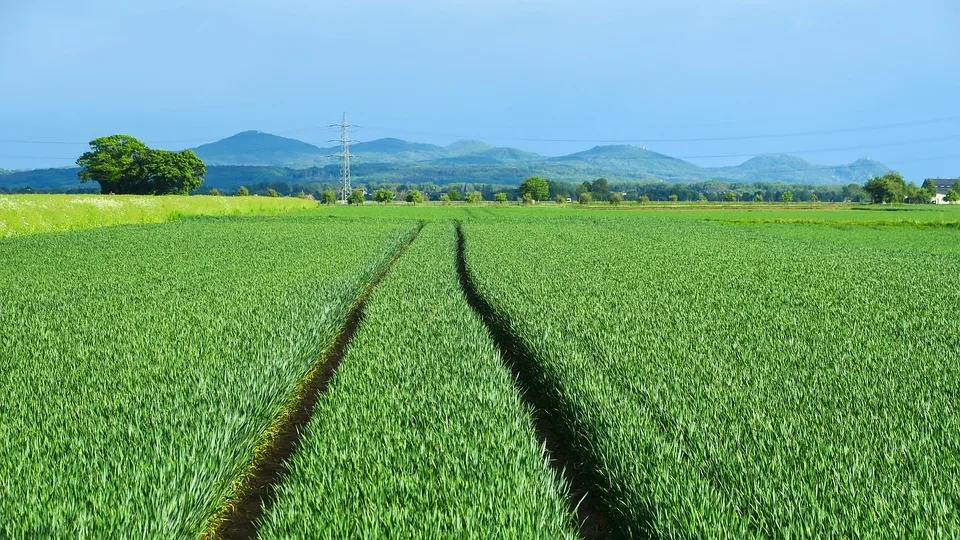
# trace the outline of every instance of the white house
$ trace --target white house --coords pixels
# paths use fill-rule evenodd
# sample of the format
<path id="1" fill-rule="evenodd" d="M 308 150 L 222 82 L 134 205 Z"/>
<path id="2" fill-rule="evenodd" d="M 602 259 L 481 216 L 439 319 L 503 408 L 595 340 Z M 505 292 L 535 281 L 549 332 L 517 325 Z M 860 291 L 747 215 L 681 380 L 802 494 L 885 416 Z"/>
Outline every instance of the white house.
<path id="1" fill-rule="evenodd" d="M 929 201 L 934 204 L 951 204 L 944 200 L 946 192 L 960 181 L 960 180 L 954 179 L 942 179 L 938 178 L 933 180 L 937 190 L 936 195 Z"/>

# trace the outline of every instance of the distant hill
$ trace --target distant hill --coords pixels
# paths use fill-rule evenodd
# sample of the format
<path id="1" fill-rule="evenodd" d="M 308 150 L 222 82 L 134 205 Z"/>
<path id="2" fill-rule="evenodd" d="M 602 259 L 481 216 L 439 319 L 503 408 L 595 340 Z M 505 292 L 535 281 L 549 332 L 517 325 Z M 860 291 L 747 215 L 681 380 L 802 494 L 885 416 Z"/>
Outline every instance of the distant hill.
<path id="1" fill-rule="evenodd" d="M 487 169 L 500 166 L 511 167 L 524 165 L 524 169 L 560 179 L 575 179 L 602 176 L 623 181 L 644 181 L 693 182 L 711 180 L 747 182 L 774 182 L 779 181 L 815 184 L 863 182 L 871 176 L 884 173 L 889 169 L 875 161 L 861 160 L 849 165 L 829 166 L 814 164 L 795 156 L 774 154 L 758 156 L 736 166 L 707 168 L 640 147 L 627 145 L 605 145 L 559 157 L 547 157 L 514 148 L 492 146 L 479 140 L 461 140 L 445 146 L 413 142 L 392 137 L 354 144 L 351 148 L 354 165 L 385 164 L 394 168 L 396 176 L 428 174 L 433 169 L 439 175 L 445 175 L 449 167 L 470 167 L 461 173 L 501 178 L 505 175 Z M 292 168 L 322 167 L 337 164 L 337 148 L 321 148 L 299 141 L 254 131 L 248 131 L 195 149 L 208 165 L 262 165 Z"/>
<path id="2" fill-rule="evenodd" d="M 99 188 L 99 184 L 95 183 L 82 184 L 77 177 L 78 167 L 65 168 L 42 169 L 25 171 L 10 171 L 0 177 L 0 188 L 11 191 L 26 188 L 64 192 L 76 190 L 95 190 Z"/>
<path id="3" fill-rule="evenodd" d="M 427 161 L 448 157 L 450 153 L 443 147 L 430 144 L 411 142 L 393 138 L 385 138 L 371 141 L 358 143 L 351 146 L 351 153 L 355 154 L 356 163 L 409 163 Z"/>
<path id="4" fill-rule="evenodd" d="M 459 140 L 444 147 L 446 151 L 455 156 L 460 156 L 478 153 L 494 148 L 492 146 L 483 141 L 475 140 Z"/>
<path id="5" fill-rule="evenodd" d="M 324 163 L 333 150 L 321 148 L 295 139 L 287 138 L 257 131 L 246 131 L 221 140 L 194 148 L 194 152 L 208 165 L 266 165 L 300 167 L 307 167 Z"/>
<path id="6" fill-rule="evenodd" d="M 715 181 L 753 183 L 844 184 L 865 182 L 869 177 L 883 174 L 890 169 L 877 162 L 863 159 L 848 165 L 818 165 L 796 156 L 777 154 L 756 156 L 739 165 L 724 167 L 703 167 L 640 147 L 627 145 L 606 145 L 559 157 L 547 157 L 514 148 L 492 146 L 481 141 L 463 140 L 444 146 L 385 138 L 353 145 L 353 175 L 357 182 L 448 182 L 518 184 L 524 177 L 536 174 L 558 181 L 577 182 L 603 177 L 615 182 L 696 182 Z M 256 131 L 247 131 L 194 149 L 207 166 L 207 186 L 230 188 L 259 179 L 264 182 L 307 183 L 335 178 L 338 173 L 337 147 L 323 148 L 301 141 Z M 33 171 L 4 171 L 0 180 L 0 188 L 11 190 L 27 187 L 56 190 L 90 189 L 94 184 L 80 184 L 76 178 L 76 169 L 46 169 Z"/>
<path id="7" fill-rule="evenodd" d="M 796 156 L 777 154 L 769 154 L 755 157 L 737 166 L 706 169 L 711 176 L 736 181 L 756 182 L 765 179 L 775 179 L 783 182 L 817 184 L 862 183 L 871 177 L 881 175 L 889 171 L 887 167 L 877 162 L 865 159 L 861 159 L 849 165 L 833 166 L 817 165 Z"/>
<path id="8" fill-rule="evenodd" d="M 668 181 L 687 181 L 703 179 L 703 169 L 691 163 L 638 147 L 626 145 L 611 145 L 609 146 L 598 146 L 586 151 L 549 159 L 553 163 L 562 163 L 574 165 L 580 169 L 606 173 L 635 175 L 646 180 L 657 179 Z"/>

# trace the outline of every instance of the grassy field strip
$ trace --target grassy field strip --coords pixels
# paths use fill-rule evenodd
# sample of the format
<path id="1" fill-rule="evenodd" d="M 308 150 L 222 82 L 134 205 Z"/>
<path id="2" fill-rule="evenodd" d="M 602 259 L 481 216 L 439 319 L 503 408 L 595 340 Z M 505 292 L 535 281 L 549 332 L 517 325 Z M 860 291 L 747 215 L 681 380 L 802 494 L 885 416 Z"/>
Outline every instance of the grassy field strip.
<path id="1" fill-rule="evenodd" d="M 576 442 L 577 433 L 566 420 L 578 416 L 576 411 L 557 412 L 568 403 L 558 399 L 561 395 L 561 388 L 557 382 L 546 377 L 533 355 L 516 336 L 512 334 L 508 325 L 478 292 L 466 264 L 465 239 L 462 230 L 462 223 L 457 224 L 457 257 L 458 277 L 468 303 L 481 319 L 493 338 L 502 357 L 517 385 L 523 400 L 534 413 L 534 425 L 538 439 L 548 450 L 552 467 L 569 488 L 567 501 L 572 513 L 576 513 L 578 530 L 580 538 L 602 538 L 610 532 L 610 510 L 599 496 L 604 490 L 599 487 L 603 479 L 597 476 L 592 468 L 593 458 L 582 451 L 584 444 Z"/>
<path id="2" fill-rule="evenodd" d="M 560 479 L 550 470 L 533 431 L 529 412 L 524 406 L 482 323 L 467 305 L 460 290 L 455 262 L 456 244 L 452 223 L 429 223 L 412 246 L 370 296 L 361 325 L 327 393 L 320 398 L 274 504 L 257 532 L 264 538 L 416 537 L 421 538 L 554 538 L 575 536 Z"/>
<path id="3" fill-rule="evenodd" d="M 87 195 L 0 195 L 0 238 L 63 230 L 71 230 L 122 224 L 148 223 L 170 221 L 193 215 L 248 215 L 271 214 L 315 208 L 316 202 L 298 198 L 184 196 Z"/>
<path id="4" fill-rule="evenodd" d="M 189 537 L 198 535 L 206 519 L 230 497 L 229 484 L 246 465 L 256 445 L 300 380 L 334 339 L 361 288 L 416 229 L 415 221 L 318 220 L 314 217 L 236 218 L 223 217 L 15 238 L 0 243 L 0 480 L 0 537 L 107 537 L 130 536 Z"/>
<path id="5" fill-rule="evenodd" d="M 860 537 L 957 536 L 960 532 L 960 349 L 960 233 L 952 229 L 811 227 L 803 225 L 739 225 L 598 214 L 596 218 L 473 220 L 465 223 L 467 262 L 478 289 L 537 360 L 545 378 L 557 382 L 562 415 L 604 482 L 599 483 L 620 534 L 683 537 L 855 536 Z"/>
<path id="6" fill-rule="evenodd" d="M 276 486 L 287 471 L 286 462 L 293 454 L 299 444 L 303 431 L 310 419 L 316 401 L 327 388 L 337 369 L 350 342 L 360 323 L 367 298 L 394 264 L 419 235 L 419 228 L 364 287 L 347 316 L 337 337 L 323 356 L 314 365 L 295 389 L 271 425 L 264 432 L 245 469 L 235 478 L 231 488 L 233 495 L 210 520 L 201 536 L 205 538 L 228 538 L 253 537 L 256 533 L 256 522 L 273 502 Z"/>

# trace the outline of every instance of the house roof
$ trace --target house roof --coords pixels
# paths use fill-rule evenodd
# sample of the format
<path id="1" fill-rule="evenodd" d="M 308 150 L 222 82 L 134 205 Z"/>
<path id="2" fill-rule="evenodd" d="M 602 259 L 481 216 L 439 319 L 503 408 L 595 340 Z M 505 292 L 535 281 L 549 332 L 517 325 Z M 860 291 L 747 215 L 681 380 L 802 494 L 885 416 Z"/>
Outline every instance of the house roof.
<path id="1" fill-rule="evenodd" d="M 950 189 L 958 182 L 960 182 L 960 179 L 950 179 L 937 178 L 931 179 L 935 183 L 938 193 L 944 194 Z"/>

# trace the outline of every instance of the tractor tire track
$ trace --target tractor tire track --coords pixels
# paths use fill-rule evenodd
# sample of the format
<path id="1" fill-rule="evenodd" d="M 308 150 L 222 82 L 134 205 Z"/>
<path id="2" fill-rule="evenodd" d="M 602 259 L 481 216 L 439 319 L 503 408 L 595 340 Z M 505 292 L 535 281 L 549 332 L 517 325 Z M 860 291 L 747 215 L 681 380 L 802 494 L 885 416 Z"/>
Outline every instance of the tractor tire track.
<path id="1" fill-rule="evenodd" d="M 228 500 L 212 518 L 201 535 L 205 539 L 248 539 L 257 537 L 257 521 L 271 507 L 275 499 L 277 486 L 287 471 L 286 463 L 298 447 L 302 434 L 311 418 L 315 403 L 325 393 L 341 362 L 352 338 L 364 317 L 364 307 L 369 296 L 395 263 L 417 238 L 424 225 L 422 221 L 416 230 L 366 285 L 350 310 L 339 333 L 331 346 L 296 387 L 276 422 L 268 428 L 253 455 L 249 467 L 233 482 L 235 496 Z"/>
<path id="2" fill-rule="evenodd" d="M 532 412 L 533 426 L 538 440 L 547 450 L 550 465 L 565 481 L 570 490 L 567 502 L 572 514 L 576 515 L 575 526 L 581 538 L 608 538 L 630 536 L 619 529 L 611 519 L 614 514 L 600 495 L 603 481 L 595 472 L 594 461 L 576 442 L 578 438 L 573 428 L 561 419 L 561 410 L 569 409 L 569 405 L 563 402 L 558 387 L 543 376 L 532 352 L 514 335 L 509 326 L 479 293 L 470 275 L 465 258 L 465 242 L 462 226 L 457 224 L 457 266 L 460 284 L 468 303 L 486 326 L 505 364 L 510 370 L 522 400 Z"/>

